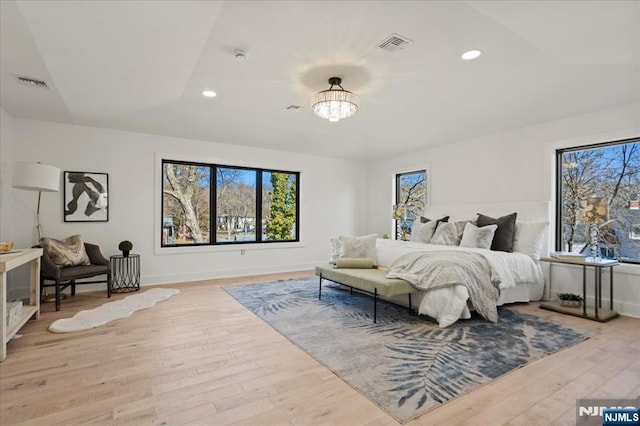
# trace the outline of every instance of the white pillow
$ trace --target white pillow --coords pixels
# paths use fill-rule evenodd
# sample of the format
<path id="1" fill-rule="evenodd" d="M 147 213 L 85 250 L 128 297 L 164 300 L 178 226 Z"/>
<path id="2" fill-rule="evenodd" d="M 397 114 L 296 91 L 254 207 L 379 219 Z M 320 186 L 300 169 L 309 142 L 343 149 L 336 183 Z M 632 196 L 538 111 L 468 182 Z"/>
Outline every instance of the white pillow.
<path id="1" fill-rule="evenodd" d="M 410 241 L 414 242 L 429 243 L 435 231 L 439 221 L 437 220 L 431 220 L 421 217 L 414 220 L 410 237 Z M 425 220 L 423 223 L 423 219 Z"/>
<path id="2" fill-rule="evenodd" d="M 336 260 L 341 257 L 340 256 L 340 244 L 338 239 L 333 237 L 330 241 L 331 247 L 331 254 L 330 258 L 329 263 L 335 264 Z"/>
<path id="3" fill-rule="evenodd" d="M 516 222 L 516 226 L 513 249 L 514 252 L 520 252 L 528 255 L 535 260 L 539 260 L 542 253 L 544 239 L 550 222 Z"/>
<path id="4" fill-rule="evenodd" d="M 463 247 L 490 249 L 497 227 L 497 225 L 490 225 L 478 227 L 469 221 L 465 226 L 462 238 L 459 245 Z"/>
<path id="5" fill-rule="evenodd" d="M 374 265 L 377 265 L 376 245 L 377 233 L 358 237 L 350 236 L 339 236 L 338 241 L 340 246 L 339 251 L 339 258 L 367 258 L 371 259 Z"/>
<path id="6" fill-rule="evenodd" d="M 464 231 L 465 225 L 470 222 L 464 221 L 459 221 L 457 222 L 441 222 L 438 226 L 430 242 L 432 244 L 455 246 L 459 245 Z"/>

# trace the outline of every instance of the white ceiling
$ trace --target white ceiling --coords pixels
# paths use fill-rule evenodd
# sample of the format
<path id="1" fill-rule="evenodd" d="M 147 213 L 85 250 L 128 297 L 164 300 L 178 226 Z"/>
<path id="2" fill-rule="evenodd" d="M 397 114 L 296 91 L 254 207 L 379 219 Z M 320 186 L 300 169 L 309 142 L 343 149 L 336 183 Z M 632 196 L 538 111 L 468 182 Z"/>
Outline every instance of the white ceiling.
<path id="1" fill-rule="evenodd" d="M 640 102 L 640 1 L 407 1 L 222 1 L 0 1 L 1 61 L 0 99 L 2 107 L 13 116 L 338 157 L 370 159 L 472 138 L 579 114 Z M 342 76 L 344 88 L 361 96 L 361 109 L 354 117 L 333 123 L 315 117 L 308 106 L 313 93 L 328 88 L 328 77 Z M 388 52 L 376 46 L 394 32 L 414 41 L 402 51 Z M 35 89 L 16 83 L 15 74 L 46 80 L 52 90 Z M 468 49 L 481 49 L 484 55 L 473 61 L 463 61 L 459 56 Z M 235 60 L 234 49 L 246 50 L 248 58 L 242 62 Z M 202 89 L 214 89 L 219 95 L 212 99 L 201 96 Z M 284 110 L 290 103 L 304 107 L 296 112 Z"/>

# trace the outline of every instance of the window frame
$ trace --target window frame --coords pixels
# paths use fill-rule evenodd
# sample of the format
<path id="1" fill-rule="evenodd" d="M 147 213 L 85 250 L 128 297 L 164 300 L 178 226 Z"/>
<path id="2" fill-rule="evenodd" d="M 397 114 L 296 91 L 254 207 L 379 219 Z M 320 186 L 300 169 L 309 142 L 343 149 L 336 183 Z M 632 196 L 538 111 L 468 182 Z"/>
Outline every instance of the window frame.
<path id="1" fill-rule="evenodd" d="M 562 219 L 563 201 L 562 184 L 563 162 L 562 158 L 564 154 L 573 152 L 603 148 L 634 143 L 640 143 L 640 137 L 634 137 L 625 139 L 589 144 L 556 149 L 555 162 L 555 237 L 554 246 L 557 251 L 564 250 L 563 237 L 563 223 Z M 630 265 L 639 265 L 640 261 L 633 261 L 618 259 L 618 262 Z"/>
<path id="2" fill-rule="evenodd" d="M 191 161 L 174 160 L 163 157 L 160 160 L 160 228 L 159 249 L 167 249 L 205 247 L 220 247 L 241 245 L 283 243 L 300 243 L 300 172 L 244 166 L 222 164 Z M 209 203 L 209 229 L 210 241 L 203 243 L 175 244 L 164 244 L 162 238 L 164 219 L 164 172 L 165 164 L 174 164 L 201 167 L 208 167 L 210 171 L 209 188 L 210 192 Z M 242 241 L 217 241 L 217 182 L 218 168 L 256 171 L 256 203 L 255 207 L 256 217 L 256 240 Z M 296 183 L 295 221 L 294 226 L 295 238 L 286 240 L 263 240 L 261 231 L 263 226 L 262 213 L 263 202 L 262 191 L 263 186 L 262 179 L 264 172 L 294 175 Z"/>

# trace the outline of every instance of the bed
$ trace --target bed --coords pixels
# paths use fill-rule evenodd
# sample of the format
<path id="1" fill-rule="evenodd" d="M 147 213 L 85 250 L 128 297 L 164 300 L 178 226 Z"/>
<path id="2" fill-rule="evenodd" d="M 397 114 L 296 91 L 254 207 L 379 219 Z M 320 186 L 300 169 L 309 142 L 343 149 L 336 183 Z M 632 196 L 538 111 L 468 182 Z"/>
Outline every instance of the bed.
<path id="1" fill-rule="evenodd" d="M 418 312 L 436 319 L 441 327 L 446 327 L 461 319 L 469 318 L 474 309 L 490 321 L 497 321 L 497 306 L 512 303 L 542 300 L 545 288 L 544 275 L 539 259 L 548 249 L 550 207 L 548 202 L 533 201 L 483 204 L 468 204 L 429 206 L 426 212 L 431 229 L 423 235 L 424 228 L 420 229 L 419 241 L 399 241 L 387 239 L 376 239 L 374 244 L 369 243 L 369 252 L 363 252 L 352 257 L 373 257 L 378 268 L 388 272 L 387 277 L 405 279 L 419 289 L 414 298 L 414 306 L 418 306 Z M 494 246 L 502 229 L 510 227 L 496 224 L 494 234 L 478 246 L 463 244 L 460 238 L 465 239 L 467 223 L 475 224 L 476 237 L 491 227 L 479 222 L 483 214 L 476 213 L 484 213 L 500 219 L 512 216 L 510 242 L 514 246 L 505 252 Z M 445 221 L 449 230 L 457 230 L 457 239 L 439 238 L 438 244 L 433 244 L 442 225 L 441 220 Z M 476 275 L 470 274 L 456 282 L 452 276 L 464 276 L 468 269 L 483 269 L 487 280 L 475 279 Z M 406 298 L 388 298 L 394 303 L 406 305 Z M 408 271 L 406 267 L 421 264 L 419 270 Z M 482 285 L 480 289 L 476 288 L 475 281 L 490 281 Z M 417 235 L 416 220 L 413 225 L 412 238 Z M 487 300 L 479 299 L 478 294 L 484 297 L 485 293 L 491 293 Z M 428 269 L 431 263 L 440 265 L 439 269 Z"/>
<path id="2" fill-rule="evenodd" d="M 541 299 L 544 291 L 544 276 L 539 262 L 527 254 L 515 252 L 511 253 L 474 248 L 465 248 L 457 246 L 448 246 L 381 239 L 377 239 L 376 244 L 378 267 L 388 269 L 405 254 L 418 252 L 431 253 L 440 253 L 444 251 L 455 253 L 478 253 L 489 262 L 499 277 L 499 296 L 495 305 L 499 306 L 508 303 L 536 301 Z M 461 285 L 434 289 L 429 291 L 421 291 L 414 295 L 414 302 L 418 307 L 418 312 L 436 319 L 441 327 L 447 327 L 459 319 L 470 318 L 469 292 L 466 287 Z M 393 303 L 405 304 L 404 298 L 389 298 Z"/>

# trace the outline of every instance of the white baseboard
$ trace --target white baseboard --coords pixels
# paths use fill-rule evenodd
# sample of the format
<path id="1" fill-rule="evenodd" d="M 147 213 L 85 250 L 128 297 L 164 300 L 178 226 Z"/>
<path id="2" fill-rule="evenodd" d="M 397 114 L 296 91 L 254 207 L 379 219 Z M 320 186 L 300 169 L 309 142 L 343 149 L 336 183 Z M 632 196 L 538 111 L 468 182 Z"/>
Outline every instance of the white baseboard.
<path id="1" fill-rule="evenodd" d="M 284 265 L 279 265 L 271 267 L 249 267 L 226 269 L 211 271 L 204 271 L 189 273 L 185 273 L 166 275 L 146 275 L 141 278 L 142 285 L 149 285 L 168 284 L 197 281 L 212 279 L 239 277 L 266 274 L 313 270 L 315 266 L 323 262 L 316 263 L 311 263 Z"/>
<path id="2" fill-rule="evenodd" d="M 313 263 L 298 264 L 284 265 L 286 266 L 279 265 L 271 267 L 239 268 L 210 271 L 191 272 L 175 274 L 151 275 L 141 275 L 141 287 L 156 285 L 165 285 L 214 279 L 251 276 L 256 275 L 313 270 L 315 266 L 324 263 L 321 261 Z M 77 286 L 77 293 L 106 291 L 106 284 L 91 284 L 87 285 Z"/>

